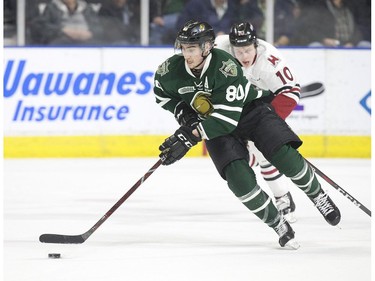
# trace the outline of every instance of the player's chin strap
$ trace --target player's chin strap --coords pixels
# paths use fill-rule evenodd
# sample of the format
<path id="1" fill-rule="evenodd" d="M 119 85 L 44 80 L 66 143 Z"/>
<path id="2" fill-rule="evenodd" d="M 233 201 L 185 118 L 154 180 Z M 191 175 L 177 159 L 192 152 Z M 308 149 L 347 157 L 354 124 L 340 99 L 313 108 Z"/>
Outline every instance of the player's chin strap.
<path id="1" fill-rule="evenodd" d="M 192 73 L 197 76 L 200 76 L 202 69 L 197 69 L 197 67 L 198 67 L 204 63 L 208 56 L 209 56 L 210 52 L 205 56 L 203 54 L 205 52 L 202 52 L 202 56 L 203 59 L 198 65 L 191 69 Z"/>
<path id="2" fill-rule="evenodd" d="M 202 55 L 203 60 L 197 65 L 192 69 L 190 70 L 195 71 L 201 70 L 196 68 L 203 64 L 208 56 L 207 54 L 207 56 L 203 56 L 203 52 Z"/>

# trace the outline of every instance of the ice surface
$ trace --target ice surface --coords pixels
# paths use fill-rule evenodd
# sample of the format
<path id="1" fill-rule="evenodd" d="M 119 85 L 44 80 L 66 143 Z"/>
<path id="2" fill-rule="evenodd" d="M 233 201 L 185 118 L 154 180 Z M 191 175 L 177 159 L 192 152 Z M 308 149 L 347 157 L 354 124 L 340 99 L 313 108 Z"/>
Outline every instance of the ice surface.
<path id="1" fill-rule="evenodd" d="M 82 245 L 42 244 L 38 240 L 41 233 L 82 234 L 97 222 L 114 204 L 158 159 L 132 159 L 72 159 L 4 160 L 4 281 L 97 281 L 125 280 L 134 281 L 220 281 L 244 280 L 265 281 L 333 281 L 366 281 L 371 280 L 371 218 L 320 178 L 321 183 L 341 210 L 342 220 L 339 228 L 328 225 L 305 195 L 291 184 L 291 191 L 296 203 L 298 220 L 293 226 L 301 248 L 296 251 L 286 250 L 279 248 L 277 235 L 239 202 L 219 176 L 209 158 L 187 158 L 169 167 L 161 167 Z M 358 159 L 309 159 L 319 168 L 371 210 L 371 161 Z M 61 259 L 48 259 L 48 253 L 61 253 Z M 258 177 L 259 182 L 263 188 L 266 184 Z"/>

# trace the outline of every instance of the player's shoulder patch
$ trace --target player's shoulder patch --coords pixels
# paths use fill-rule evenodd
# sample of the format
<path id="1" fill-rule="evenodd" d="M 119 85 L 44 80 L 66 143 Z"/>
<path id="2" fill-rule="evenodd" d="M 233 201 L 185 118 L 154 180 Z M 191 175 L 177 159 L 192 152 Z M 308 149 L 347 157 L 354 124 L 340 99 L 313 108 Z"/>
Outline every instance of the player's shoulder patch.
<path id="1" fill-rule="evenodd" d="M 233 60 L 229 59 L 226 61 L 222 61 L 222 67 L 218 70 L 226 77 L 230 76 L 235 77 L 238 75 L 237 65 L 236 64 Z"/>
<path id="2" fill-rule="evenodd" d="M 159 64 L 157 71 L 155 72 L 161 76 L 163 76 L 169 72 L 169 67 L 170 63 L 168 58 L 166 61 L 164 61 L 160 66 Z"/>

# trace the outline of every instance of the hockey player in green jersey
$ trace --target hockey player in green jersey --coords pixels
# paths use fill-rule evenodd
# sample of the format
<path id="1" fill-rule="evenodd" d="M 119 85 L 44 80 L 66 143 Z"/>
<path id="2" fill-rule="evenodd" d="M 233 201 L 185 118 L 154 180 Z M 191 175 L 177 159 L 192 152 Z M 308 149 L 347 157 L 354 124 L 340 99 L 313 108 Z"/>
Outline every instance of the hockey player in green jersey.
<path id="1" fill-rule="evenodd" d="M 209 23 L 192 21 L 186 23 L 178 33 L 174 49 L 182 52 L 169 58 L 158 67 L 154 81 L 154 91 L 157 103 L 163 108 L 173 113 L 180 126 L 175 133 L 165 140 L 159 147 L 160 155 L 163 165 L 170 165 L 181 159 L 196 143 L 204 139 L 210 156 L 222 178 L 226 180 L 229 187 L 235 195 L 245 206 L 279 235 L 279 245 L 297 250 L 299 245 L 295 240 L 294 231 L 270 198 L 257 184 L 255 175 L 248 163 L 248 154 L 246 142 L 252 140 L 266 158 L 282 173 L 291 179 L 311 200 L 330 225 L 337 225 L 341 217 L 339 210 L 322 189 L 312 169 L 296 149 L 302 144 L 301 140 L 275 112 L 271 106 L 255 99 L 265 94 L 255 89 L 244 76 L 240 65 L 231 55 L 219 49 L 214 49 L 215 34 Z"/>

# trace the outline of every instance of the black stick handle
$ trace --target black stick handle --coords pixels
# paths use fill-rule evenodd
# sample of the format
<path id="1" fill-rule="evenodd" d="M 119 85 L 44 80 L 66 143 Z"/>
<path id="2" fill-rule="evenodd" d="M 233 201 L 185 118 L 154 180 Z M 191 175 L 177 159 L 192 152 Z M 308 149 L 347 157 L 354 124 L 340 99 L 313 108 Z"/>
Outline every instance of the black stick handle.
<path id="1" fill-rule="evenodd" d="M 103 223 L 122 205 L 124 201 L 128 199 L 141 184 L 161 165 L 162 161 L 159 159 L 144 175 L 144 176 L 137 181 L 116 203 L 112 206 L 96 224 L 87 232 L 89 237 L 102 223 Z"/>
<path id="2" fill-rule="evenodd" d="M 110 209 L 87 231 L 85 233 L 77 235 L 48 234 L 43 234 L 39 237 L 39 241 L 45 243 L 49 243 L 72 244 L 81 244 L 85 242 L 107 219 L 121 206 L 126 199 L 130 197 L 133 192 L 162 164 L 162 162 L 160 159 L 144 174 L 144 176 L 137 181 Z"/>

